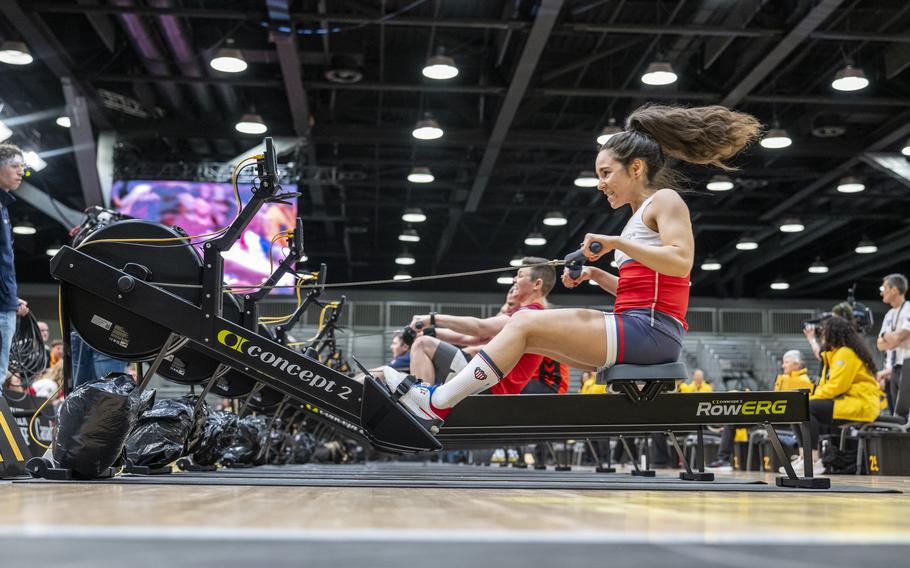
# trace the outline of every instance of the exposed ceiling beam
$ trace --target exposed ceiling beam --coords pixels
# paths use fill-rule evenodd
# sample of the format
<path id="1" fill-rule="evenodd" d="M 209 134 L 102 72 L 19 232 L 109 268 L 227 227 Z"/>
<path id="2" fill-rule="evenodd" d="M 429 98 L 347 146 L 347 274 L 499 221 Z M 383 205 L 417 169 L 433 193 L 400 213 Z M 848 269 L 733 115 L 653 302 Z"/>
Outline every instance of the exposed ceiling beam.
<path id="1" fill-rule="evenodd" d="M 86 16 L 99 38 L 108 50 L 113 53 L 116 46 L 116 34 L 114 24 L 107 15 L 100 13 L 87 13 Z M 95 6 L 99 5 L 99 0 L 76 0 L 82 6 Z"/>
<path id="2" fill-rule="evenodd" d="M 486 149 L 477 171 L 465 208 L 466 213 L 476 211 L 485 192 L 500 152 L 536 69 L 542 53 L 549 39 L 551 31 L 562 7 L 564 0 L 543 0 L 539 7 L 535 21 L 514 71 L 509 88 L 503 101 L 486 145 Z"/>
<path id="3" fill-rule="evenodd" d="M 143 6 L 75 5 L 63 2 L 46 2 L 38 1 L 28 3 L 27 10 L 39 13 L 100 14 L 133 14 L 151 16 L 171 15 L 184 18 L 218 20 L 259 22 L 267 16 L 264 10 L 241 10 L 175 7 L 166 9 Z M 574 22 L 556 26 L 553 34 L 604 33 L 649 35 L 653 34 L 716 37 L 782 38 L 786 30 L 762 28 L 729 28 L 724 25 L 710 26 L 683 25 L 662 27 L 650 25 L 626 24 L 609 24 Z M 385 19 L 381 16 L 369 17 L 344 14 L 308 13 L 290 13 L 293 23 L 328 21 L 341 24 L 368 25 L 383 25 L 401 27 L 429 27 L 489 30 L 528 30 L 532 24 L 524 20 L 465 19 L 451 18 L 438 19 L 422 17 L 399 16 L 391 19 Z M 808 34 L 807 38 L 834 41 L 871 41 L 901 43 L 910 43 L 908 35 L 839 31 L 814 31 Z"/>
<path id="4" fill-rule="evenodd" d="M 314 171 L 319 170 L 315 146 L 312 139 L 311 123 L 312 117 L 310 112 L 307 94 L 303 83 L 296 34 L 283 31 L 290 29 L 289 12 L 289 3 L 282 1 L 267 1 L 270 21 L 273 29 L 269 37 L 275 44 L 288 104 L 295 134 L 305 139 L 308 164 Z M 320 215 L 325 213 L 325 200 L 321 181 L 314 175 L 307 179 L 306 184 L 313 207 L 313 212 Z M 330 238 L 335 238 L 335 225 L 325 220 L 324 227 Z"/>
<path id="5" fill-rule="evenodd" d="M 798 46 L 842 4 L 845 0 L 820 0 L 792 30 L 782 39 L 775 46 L 758 64 L 754 65 L 751 69 L 727 95 L 722 99 L 721 104 L 728 107 L 733 107 L 739 104 L 755 87 L 772 73 L 782 61 L 786 59 Z"/>
<path id="6" fill-rule="evenodd" d="M 66 78 L 78 86 L 80 91 L 89 97 L 87 100 L 92 117 L 100 127 L 106 129 L 110 128 L 110 124 L 102 109 L 101 105 L 97 103 L 98 97 L 90 83 L 77 77 L 73 70 L 75 66 L 68 49 L 61 44 L 37 15 L 31 16 L 24 11 L 19 2 L 12 0 L 3 0 L 0 4 L 0 10 L 13 25 L 17 32 L 25 41 L 38 59 L 45 65 L 59 78 Z"/>
<path id="7" fill-rule="evenodd" d="M 840 162 L 814 182 L 808 185 L 763 214 L 760 218 L 765 221 L 773 220 L 788 212 L 798 203 L 822 188 L 829 186 L 852 169 L 865 153 L 882 151 L 904 139 L 910 134 L 910 111 L 905 111 L 887 124 L 875 131 L 865 143 L 865 148 L 849 159 Z"/>
<path id="8" fill-rule="evenodd" d="M 636 99 L 643 98 L 663 100 L 679 100 L 708 102 L 720 102 L 723 93 L 715 92 L 627 89 L 541 87 L 527 90 L 524 97 L 554 97 L 559 96 L 604 99 Z M 301 84 L 306 91 L 341 91 L 494 95 L 502 96 L 508 94 L 507 86 L 406 84 L 367 82 L 344 84 L 322 81 L 308 81 Z M 837 96 L 756 94 L 743 97 L 741 103 L 800 104 L 859 107 L 910 107 L 910 97 Z M 147 76 L 132 74 L 103 74 L 84 78 L 94 83 L 176 83 L 193 84 L 202 83 L 255 88 L 286 89 L 285 82 L 275 79 L 256 79 L 221 77 Z"/>
<path id="9" fill-rule="evenodd" d="M 95 141 L 89 116 L 86 99 L 67 76 L 61 79 L 64 96 L 67 103 L 67 113 L 71 120 L 70 134 L 72 139 L 76 161 L 78 175 L 86 207 L 97 206 L 106 206 L 104 195 L 101 188 L 97 165 L 98 161 Z"/>
<path id="10" fill-rule="evenodd" d="M 486 148 L 475 175 L 473 184 L 464 207 L 464 212 L 475 212 L 486 190 L 503 146 L 519 107 L 524 98 L 541 56 L 563 5 L 564 0 L 542 0 L 520 57 L 515 67 L 508 90 L 502 102 L 494 125 L 486 144 Z M 434 266 L 438 264 L 448 251 L 462 215 L 457 208 L 453 208 L 436 250 Z"/>
<path id="11" fill-rule="evenodd" d="M 829 272 L 821 276 L 825 281 L 825 286 L 832 286 L 868 274 L 879 266 L 889 266 L 899 262 L 910 253 L 910 228 L 905 227 L 879 239 L 881 245 L 876 253 L 869 255 L 861 255 L 851 252 L 834 259 L 829 260 Z M 790 292 L 816 286 L 819 279 L 817 275 L 805 275 L 790 282 Z"/>
<path id="12" fill-rule="evenodd" d="M 80 224 L 82 216 L 82 213 L 71 208 L 56 200 L 27 182 L 22 182 L 19 188 L 16 192 L 16 196 L 34 207 L 59 223 L 68 230 Z"/>
<path id="13" fill-rule="evenodd" d="M 789 238 L 783 235 L 773 247 L 767 244 L 760 249 L 758 253 L 746 253 L 741 258 L 747 258 L 746 254 L 752 254 L 751 260 L 737 264 L 734 269 L 727 268 L 724 274 L 718 281 L 722 283 L 737 277 L 741 277 L 770 264 L 797 250 L 801 249 L 838 230 L 852 222 L 850 218 L 845 217 L 840 219 L 832 219 L 820 222 L 816 227 Z"/>
<path id="14" fill-rule="evenodd" d="M 547 83 L 567 73 L 586 66 L 631 48 L 645 40 L 644 37 L 630 39 L 606 49 L 585 57 L 574 59 L 570 63 L 551 70 L 542 75 L 540 81 L 543 83 Z"/>
<path id="15" fill-rule="evenodd" d="M 768 0 L 743 0 L 735 3 L 731 10 L 724 19 L 722 27 L 730 29 L 740 29 L 745 27 Z M 706 70 L 712 66 L 735 40 L 735 36 L 714 37 L 705 41 L 702 57 L 702 67 Z"/>

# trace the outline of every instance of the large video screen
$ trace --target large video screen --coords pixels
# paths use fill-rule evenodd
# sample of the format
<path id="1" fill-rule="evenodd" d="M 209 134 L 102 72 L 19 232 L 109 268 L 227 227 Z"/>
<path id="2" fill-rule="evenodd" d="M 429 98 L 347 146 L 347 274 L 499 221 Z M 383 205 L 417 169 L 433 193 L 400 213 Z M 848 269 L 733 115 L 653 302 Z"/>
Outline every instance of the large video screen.
<path id="1" fill-rule="evenodd" d="M 115 208 L 126 215 L 181 227 L 190 237 L 207 234 L 228 226 L 239 212 L 231 183 L 220 183 L 177 181 L 115 181 L 112 188 L 112 201 Z M 271 250 L 273 266 L 277 266 L 286 256 L 288 242 L 282 237 L 274 238 L 283 231 L 295 228 L 296 205 L 265 204 L 252 220 L 238 241 L 229 251 L 223 254 L 225 283 L 230 286 L 261 284 L 271 274 L 269 255 Z M 248 183 L 238 185 L 242 202 L 246 203 L 253 197 Z M 285 275 L 277 285 L 284 286 L 293 285 L 293 276 Z M 276 288 L 273 293 L 291 294 L 293 290 L 289 288 Z"/>

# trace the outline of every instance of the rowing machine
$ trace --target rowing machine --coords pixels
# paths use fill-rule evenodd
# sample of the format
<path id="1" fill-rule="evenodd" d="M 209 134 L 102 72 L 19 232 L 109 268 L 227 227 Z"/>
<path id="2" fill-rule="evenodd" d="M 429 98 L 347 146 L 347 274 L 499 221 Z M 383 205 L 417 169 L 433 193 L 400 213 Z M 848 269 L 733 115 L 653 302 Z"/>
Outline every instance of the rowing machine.
<path id="1" fill-rule="evenodd" d="M 288 196 L 279 194 L 272 141 L 266 138 L 266 152 L 257 161 L 259 186 L 254 189 L 252 199 L 241 209 L 236 219 L 219 237 L 204 243 L 202 258 L 180 230 L 140 220 L 124 220 L 104 227 L 85 240 L 78 249 L 66 246 L 50 261 L 51 274 L 60 281 L 65 338 L 73 326 L 92 347 L 115 358 L 131 361 L 153 361 L 143 383 L 158 369 L 166 356 L 186 339 L 211 357 L 287 396 L 325 408 L 362 428 L 376 447 L 398 453 L 440 450 L 441 446 L 428 429 L 396 402 L 385 386 L 370 378 L 363 385 L 224 316 L 223 253 L 234 244 L 262 205 Z M 167 238 L 186 246 L 133 246 L 136 238 Z"/>

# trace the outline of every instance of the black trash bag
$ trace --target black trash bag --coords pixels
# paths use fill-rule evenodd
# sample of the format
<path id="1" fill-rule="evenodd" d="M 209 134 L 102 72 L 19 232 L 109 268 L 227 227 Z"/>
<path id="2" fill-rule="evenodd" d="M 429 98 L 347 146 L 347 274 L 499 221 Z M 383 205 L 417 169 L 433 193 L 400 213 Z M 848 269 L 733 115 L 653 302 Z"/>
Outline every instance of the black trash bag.
<path id="1" fill-rule="evenodd" d="M 293 451 L 291 436 L 281 428 L 280 420 L 276 420 L 269 434 L 269 440 L 268 463 L 277 465 L 281 465 L 289 463 Z"/>
<path id="2" fill-rule="evenodd" d="M 268 426 L 270 419 L 263 416 L 250 417 L 256 419 L 254 422 L 257 428 L 259 450 L 253 462 L 256 465 L 262 465 L 266 463 L 266 457 L 269 452 L 270 436 L 270 430 Z"/>
<path id="3" fill-rule="evenodd" d="M 155 469 L 164 467 L 186 454 L 187 444 L 195 424 L 193 417 L 194 401 L 190 401 L 188 396 L 180 399 L 166 399 L 158 401 L 149 409 L 142 413 L 135 428 L 130 435 L 126 444 L 127 456 L 134 465 L 145 466 Z"/>
<path id="4" fill-rule="evenodd" d="M 185 448 L 184 455 L 190 455 L 196 452 L 205 432 L 205 425 L 212 412 L 207 404 L 203 401 L 199 412 L 193 418 L 193 423 Z M 199 396 L 187 395 L 182 398 L 194 411 Z"/>
<path id="5" fill-rule="evenodd" d="M 131 376 L 124 373 L 109 373 L 104 376 L 82 384 L 68 395 L 60 407 L 58 425 L 53 448 L 53 458 L 58 467 L 72 470 L 75 476 L 82 478 L 95 478 L 101 476 L 121 457 L 127 438 L 137 422 L 139 414 L 154 402 L 154 390 L 147 390 L 140 394 Z"/>
<path id="6" fill-rule="evenodd" d="M 238 426 L 231 445 L 226 451 L 222 461 L 235 464 L 254 464 L 265 455 L 267 439 L 266 419 L 259 416 L 246 416 L 238 421 Z"/>
<path id="7" fill-rule="evenodd" d="M 304 464 L 310 462 L 316 449 L 316 441 L 312 434 L 306 431 L 302 431 L 293 437 L 292 445 L 293 449 L 291 463 L 300 464 Z"/>
<path id="8" fill-rule="evenodd" d="M 846 448 L 842 451 L 836 444 L 827 444 L 822 446 L 822 453 L 821 458 L 824 465 L 826 474 L 857 474 L 857 448 L 855 444 L 848 444 Z"/>
<path id="9" fill-rule="evenodd" d="M 224 411 L 214 411 L 206 406 L 205 408 L 207 415 L 198 441 L 193 448 L 191 456 L 194 463 L 198 465 L 214 465 L 222 459 L 232 445 L 239 426 L 239 421 L 235 413 Z"/>

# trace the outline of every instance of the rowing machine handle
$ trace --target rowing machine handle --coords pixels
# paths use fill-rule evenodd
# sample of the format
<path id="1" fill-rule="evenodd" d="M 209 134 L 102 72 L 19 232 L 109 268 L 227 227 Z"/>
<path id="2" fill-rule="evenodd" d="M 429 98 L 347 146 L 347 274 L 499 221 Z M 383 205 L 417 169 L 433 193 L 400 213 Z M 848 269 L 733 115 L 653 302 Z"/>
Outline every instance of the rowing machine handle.
<path id="1" fill-rule="evenodd" d="M 576 251 L 571 253 L 565 257 L 565 266 L 569 272 L 569 276 L 574 280 L 580 277 L 583 267 L 587 260 L 582 248 Z M 603 246 L 598 242 L 592 242 L 589 248 L 594 254 L 599 253 Z"/>

